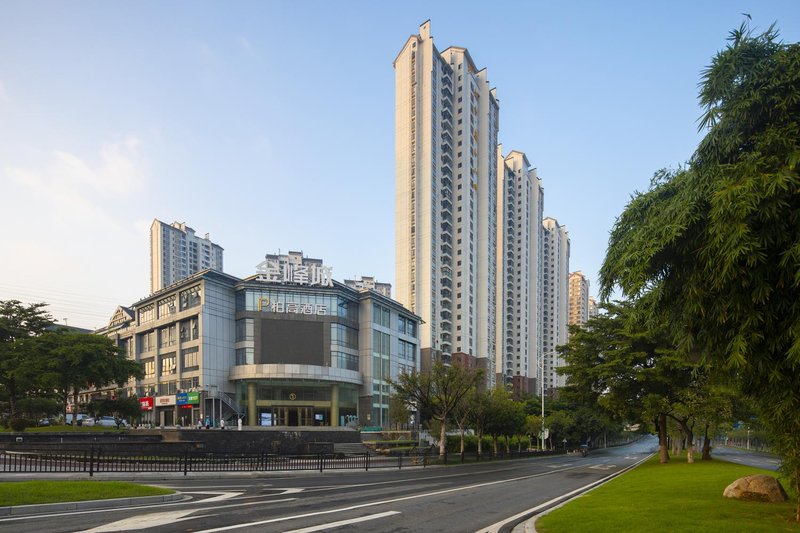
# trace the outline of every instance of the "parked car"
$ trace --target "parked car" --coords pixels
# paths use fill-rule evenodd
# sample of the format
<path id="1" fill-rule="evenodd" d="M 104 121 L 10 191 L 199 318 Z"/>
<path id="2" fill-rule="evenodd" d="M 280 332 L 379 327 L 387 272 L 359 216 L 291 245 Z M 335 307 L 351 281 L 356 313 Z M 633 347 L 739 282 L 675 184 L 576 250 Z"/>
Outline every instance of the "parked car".
<path id="1" fill-rule="evenodd" d="M 102 416 L 95 421 L 95 425 L 101 426 L 112 427 L 116 427 L 119 425 L 120 427 L 127 427 L 128 425 L 127 420 L 119 420 L 119 424 L 117 418 L 112 416 Z"/>
<path id="2" fill-rule="evenodd" d="M 47 418 L 43 418 L 39 420 L 38 419 L 37 425 L 40 426 L 49 426 L 50 424 L 50 420 Z"/>
<path id="3" fill-rule="evenodd" d="M 90 426 L 94 425 L 95 419 L 86 414 L 77 414 L 77 425 L 85 425 Z M 66 416 L 65 423 L 68 425 L 72 425 L 73 419 L 73 414 L 67 414 Z"/>

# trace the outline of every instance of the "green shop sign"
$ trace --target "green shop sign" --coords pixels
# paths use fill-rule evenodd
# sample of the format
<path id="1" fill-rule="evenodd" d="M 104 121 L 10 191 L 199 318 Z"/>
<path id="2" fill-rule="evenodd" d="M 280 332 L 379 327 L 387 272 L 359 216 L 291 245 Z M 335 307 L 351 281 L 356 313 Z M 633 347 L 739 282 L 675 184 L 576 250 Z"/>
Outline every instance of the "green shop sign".
<path id="1" fill-rule="evenodd" d="M 186 393 L 180 393 L 176 394 L 176 405 L 198 404 L 200 403 L 199 392 L 190 392 Z"/>

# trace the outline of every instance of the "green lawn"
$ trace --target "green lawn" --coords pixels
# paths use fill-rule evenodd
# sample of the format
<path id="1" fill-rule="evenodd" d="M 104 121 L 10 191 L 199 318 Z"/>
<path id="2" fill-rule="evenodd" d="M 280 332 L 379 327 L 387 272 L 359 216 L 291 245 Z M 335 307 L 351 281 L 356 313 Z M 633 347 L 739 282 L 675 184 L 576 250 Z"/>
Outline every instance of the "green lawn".
<path id="1" fill-rule="evenodd" d="M 53 481 L 44 480 L 40 481 L 0 482 L 0 506 L 9 506 L 61 502 L 67 502 L 104 499 L 173 494 L 173 490 L 131 483 L 114 481 Z"/>
<path id="2" fill-rule="evenodd" d="M 535 522 L 539 533 L 582 532 L 659 531 L 726 532 L 766 532 L 787 531 L 800 532 L 800 524 L 794 522 L 794 497 L 790 492 L 790 501 L 782 504 L 772 504 L 734 500 L 722 496 L 725 487 L 736 479 L 751 474 L 777 475 L 776 473 L 718 460 L 700 461 L 690 464 L 675 458 L 665 465 L 660 465 L 656 456 L 640 466 L 541 518 Z M 788 483 L 782 480 L 783 487 L 789 492 Z"/>

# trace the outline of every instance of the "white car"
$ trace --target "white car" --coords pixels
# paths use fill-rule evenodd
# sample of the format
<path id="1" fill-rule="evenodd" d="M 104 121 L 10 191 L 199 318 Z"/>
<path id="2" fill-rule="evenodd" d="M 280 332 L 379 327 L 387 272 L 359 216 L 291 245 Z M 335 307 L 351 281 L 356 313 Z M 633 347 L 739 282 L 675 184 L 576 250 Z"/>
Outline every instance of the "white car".
<path id="1" fill-rule="evenodd" d="M 95 419 L 85 414 L 77 414 L 77 425 L 92 426 L 95 424 Z M 67 414 L 66 419 L 66 424 L 71 426 L 73 419 L 73 414 Z"/>

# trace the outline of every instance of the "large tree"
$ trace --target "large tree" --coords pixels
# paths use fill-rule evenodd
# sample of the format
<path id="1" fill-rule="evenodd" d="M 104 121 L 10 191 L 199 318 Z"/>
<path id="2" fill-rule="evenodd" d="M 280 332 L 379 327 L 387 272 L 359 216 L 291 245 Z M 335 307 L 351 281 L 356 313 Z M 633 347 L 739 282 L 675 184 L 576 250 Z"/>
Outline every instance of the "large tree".
<path id="1" fill-rule="evenodd" d="M 522 435 L 525 431 L 526 414 L 523 403 L 515 401 L 508 390 L 502 387 L 492 390 L 489 394 L 489 407 L 491 414 L 484 430 L 492 437 L 493 452 L 497 453 L 497 443 L 500 436 L 504 436 L 506 453 L 510 453 L 510 440 L 513 435 Z"/>
<path id="2" fill-rule="evenodd" d="M 35 370 L 38 365 L 32 363 L 38 353 L 31 349 L 31 340 L 40 335 L 52 324 L 52 319 L 45 309 L 47 304 L 39 303 L 27 305 L 15 300 L 0 301 L 0 384 L 6 391 L 9 401 L 9 410 L 12 417 L 18 414 L 18 400 L 28 392 L 40 388 Z"/>
<path id="3" fill-rule="evenodd" d="M 110 338 L 102 335 L 88 334 L 60 330 L 45 333 L 36 340 L 40 352 L 48 354 L 47 378 L 52 387 L 59 392 L 66 410 L 66 400 L 69 393 L 73 395 L 74 414 L 77 414 L 79 409 L 78 396 L 80 391 L 94 386 L 101 387 L 111 384 L 119 384 L 127 382 L 131 377 L 141 378 L 143 373 L 140 363 L 128 358 L 123 349 L 119 348 Z M 73 416 L 73 424 L 77 423 L 77 416 Z"/>
<path id="4" fill-rule="evenodd" d="M 448 420 L 456 407 L 478 385 L 483 373 L 479 370 L 469 370 L 458 364 L 447 366 L 438 361 L 430 371 L 402 373 L 396 381 L 390 381 L 396 394 L 403 402 L 416 406 L 418 412 L 427 412 L 435 420 L 441 424 L 440 430 L 439 449 L 440 456 L 444 456 L 446 449 L 446 429 Z"/>
<path id="5" fill-rule="evenodd" d="M 667 420 L 692 384 L 695 365 L 678 357 L 664 326 L 639 322 L 635 318 L 635 308 L 631 303 L 605 304 L 606 312 L 590 320 L 585 328 L 573 328 L 569 343 L 558 348 L 567 365 L 558 371 L 568 376 L 567 396 L 585 405 L 599 405 L 617 419 L 629 423 L 654 423 L 659 437 L 660 459 L 663 464 L 669 460 L 667 440 Z"/>
<path id="6" fill-rule="evenodd" d="M 731 33 L 728 46 L 716 55 L 704 73 L 700 88 L 700 103 L 705 109 L 700 126 L 708 130 L 686 169 L 658 174 L 648 191 L 634 196 L 612 230 L 607 257 L 601 269 L 601 292 L 607 298 L 617 286 L 624 294 L 645 303 L 648 314 L 670 324 L 683 352 L 740 376 L 745 390 L 759 400 L 764 421 L 771 430 L 773 445 L 783 456 L 783 466 L 796 488 L 800 481 L 800 175 L 800 45 L 780 43 L 773 28 L 756 36 L 745 25 Z M 796 518 L 800 522 L 800 498 Z"/>

